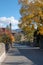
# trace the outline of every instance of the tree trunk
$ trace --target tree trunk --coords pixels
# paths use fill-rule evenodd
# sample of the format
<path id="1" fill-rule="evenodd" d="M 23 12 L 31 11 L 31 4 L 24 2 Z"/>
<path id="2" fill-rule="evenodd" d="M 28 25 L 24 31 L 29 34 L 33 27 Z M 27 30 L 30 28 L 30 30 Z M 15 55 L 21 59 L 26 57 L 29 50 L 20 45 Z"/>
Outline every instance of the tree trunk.
<path id="1" fill-rule="evenodd" d="M 43 36 L 40 36 L 40 43 L 39 41 L 40 45 L 40 49 L 43 49 Z"/>

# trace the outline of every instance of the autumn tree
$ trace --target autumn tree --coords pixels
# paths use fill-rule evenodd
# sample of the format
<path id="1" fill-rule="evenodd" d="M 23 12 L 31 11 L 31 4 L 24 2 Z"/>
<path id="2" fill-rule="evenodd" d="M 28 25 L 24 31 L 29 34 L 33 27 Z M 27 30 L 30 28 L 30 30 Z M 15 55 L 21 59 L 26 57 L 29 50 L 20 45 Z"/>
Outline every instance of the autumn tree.
<path id="1" fill-rule="evenodd" d="M 43 0 L 19 0 L 19 3 L 21 6 L 20 12 L 21 16 L 20 20 L 21 22 L 19 25 L 19 27 L 23 29 L 28 37 L 29 34 L 30 38 L 32 36 L 35 29 L 35 23 L 36 25 L 39 29 L 38 33 L 42 34 L 43 36 Z M 41 31 L 40 29 L 41 26 Z"/>

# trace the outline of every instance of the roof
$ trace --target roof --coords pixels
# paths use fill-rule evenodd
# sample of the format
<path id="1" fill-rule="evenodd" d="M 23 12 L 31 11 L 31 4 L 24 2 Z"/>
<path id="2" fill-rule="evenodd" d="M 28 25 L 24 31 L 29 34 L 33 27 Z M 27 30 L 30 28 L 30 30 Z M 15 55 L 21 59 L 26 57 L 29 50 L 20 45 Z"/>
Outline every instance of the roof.
<path id="1" fill-rule="evenodd" d="M 15 29 L 17 30 L 12 30 L 12 33 L 19 33 L 23 31 L 20 29 Z"/>

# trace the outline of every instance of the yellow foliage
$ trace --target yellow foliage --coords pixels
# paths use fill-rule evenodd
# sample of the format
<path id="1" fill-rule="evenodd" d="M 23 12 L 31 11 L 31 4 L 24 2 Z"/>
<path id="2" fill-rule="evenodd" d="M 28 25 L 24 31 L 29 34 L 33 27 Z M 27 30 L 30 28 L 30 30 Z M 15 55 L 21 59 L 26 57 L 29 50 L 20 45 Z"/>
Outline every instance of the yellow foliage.
<path id="1" fill-rule="evenodd" d="M 16 41 L 15 40 L 14 36 L 11 34 L 8 36 L 10 37 L 12 42 Z"/>
<path id="2" fill-rule="evenodd" d="M 32 26 L 31 30 L 34 30 L 34 24 L 32 24 Z"/>
<path id="3" fill-rule="evenodd" d="M 40 23 L 40 21 L 38 17 L 34 17 L 34 21 L 38 23 L 39 21 Z"/>
<path id="4" fill-rule="evenodd" d="M 39 31 L 40 34 L 43 35 L 43 26 L 40 26 Z"/>
<path id="5" fill-rule="evenodd" d="M 42 36 L 43 34 L 43 30 L 40 30 L 39 32 Z"/>
<path id="6" fill-rule="evenodd" d="M 34 29 L 34 25 L 33 24 L 31 29 L 31 27 L 30 24 L 31 26 L 31 24 L 33 21 L 36 22 L 38 27 L 39 27 L 41 23 L 43 25 L 43 4 L 41 3 L 37 0 L 38 1 L 34 0 L 36 2 L 32 3 L 33 2 L 29 3 L 28 1 L 30 0 L 23 0 L 22 4 L 23 2 L 20 12 L 22 16 L 21 20 L 22 20 L 22 23 L 21 28 L 23 25 L 23 29 L 28 32 L 29 30 Z M 39 28 L 39 32 L 42 36 L 43 34 L 43 26 L 41 27 Z M 43 1 L 43 0 L 39 0 L 42 1 Z M 24 26 L 27 25 L 26 27 Z M 28 27 L 30 26 L 30 28 Z M 23 7 L 23 8 L 22 9 L 22 7 Z M 24 14 L 24 13 L 25 13 L 26 14 Z M 28 26 L 28 24 L 29 24 L 29 25 Z M 22 14 L 23 14 L 23 15 L 22 15 Z"/>
<path id="7" fill-rule="evenodd" d="M 21 14 L 25 12 L 26 12 L 24 8 L 21 8 L 20 12 Z"/>

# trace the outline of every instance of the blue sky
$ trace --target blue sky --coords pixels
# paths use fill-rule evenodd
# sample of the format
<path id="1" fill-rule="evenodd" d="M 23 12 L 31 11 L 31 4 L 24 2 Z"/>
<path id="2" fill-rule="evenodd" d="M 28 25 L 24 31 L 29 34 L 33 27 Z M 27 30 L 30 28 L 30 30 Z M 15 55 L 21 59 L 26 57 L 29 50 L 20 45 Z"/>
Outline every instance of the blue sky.
<path id="1" fill-rule="evenodd" d="M 10 21 L 12 24 L 12 28 L 14 29 L 18 28 L 18 20 L 20 19 L 20 15 L 19 11 L 20 7 L 18 3 L 18 0 L 0 0 L 0 27 L 4 26 L 2 27 L 6 26 Z"/>

